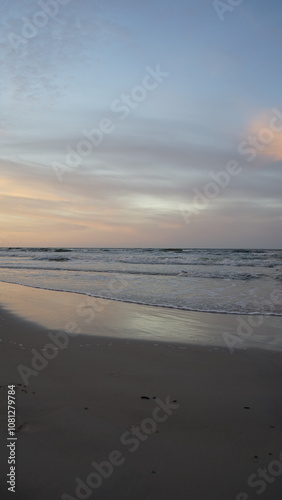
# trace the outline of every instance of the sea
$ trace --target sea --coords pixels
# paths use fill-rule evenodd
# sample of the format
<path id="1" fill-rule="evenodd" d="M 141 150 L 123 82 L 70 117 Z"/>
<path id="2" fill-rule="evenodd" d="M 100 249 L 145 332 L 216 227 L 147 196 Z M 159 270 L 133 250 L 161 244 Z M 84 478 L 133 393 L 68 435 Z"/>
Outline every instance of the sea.
<path id="1" fill-rule="evenodd" d="M 90 296 L 147 305 L 193 311 L 236 314 L 258 314 L 282 316 L 282 250 L 161 248 L 23 248 L 0 248 L 0 281 L 19 284 L 42 289 L 81 293 Z"/>

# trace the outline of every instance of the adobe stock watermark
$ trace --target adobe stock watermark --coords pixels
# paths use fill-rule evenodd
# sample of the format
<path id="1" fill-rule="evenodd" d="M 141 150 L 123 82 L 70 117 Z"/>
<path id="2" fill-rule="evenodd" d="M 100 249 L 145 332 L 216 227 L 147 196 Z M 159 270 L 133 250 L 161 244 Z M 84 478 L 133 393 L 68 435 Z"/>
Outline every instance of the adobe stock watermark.
<path id="1" fill-rule="evenodd" d="M 101 487 L 104 481 L 113 475 L 115 468 L 122 466 L 126 461 L 126 457 L 124 452 L 116 449 L 110 452 L 106 460 L 99 463 L 94 461 L 91 464 L 94 470 L 90 472 L 84 480 L 78 477 L 75 480 L 76 485 L 75 492 L 75 496 L 65 493 L 61 496 L 61 500 L 88 500 L 96 490 Z M 150 435 L 156 432 L 158 424 L 165 422 L 172 413 L 179 408 L 179 404 L 175 402 L 170 402 L 170 397 L 167 396 L 164 402 L 158 398 L 155 399 L 156 406 L 152 412 L 152 416 L 143 420 L 139 426 L 130 426 L 132 427 L 121 435 L 120 440 L 120 444 L 131 454 L 135 452 L 139 449 L 140 443 L 147 441 Z"/>
<path id="2" fill-rule="evenodd" d="M 188 226 L 190 222 L 190 218 L 194 215 L 198 215 L 200 211 L 206 209 L 210 203 L 210 201 L 218 197 L 221 192 L 228 187 L 231 181 L 232 177 L 239 175 L 243 170 L 237 161 L 233 160 L 228 162 L 224 170 L 216 172 L 210 172 L 209 175 L 211 182 L 207 182 L 203 187 L 202 191 L 196 187 L 193 188 L 194 196 L 192 202 L 192 207 L 187 208 L 186 204 L 180 204 L 179 206 L 182 216 Z"/>
<path id="3" fill-rule="evenodd" d="M 231 160 L 226 164 L 225 169 L 217 172 L 210 171 L 208 175 L 210 179 L 201 190 L 194 186 L 193 190 L 194 196 L 192 200 L 192 206 L 180 204 L 179 209 L 187 225 L 189 224 L 192 216 L 197 215 L 208 207 L 211 201 L 218 197 L 230 184 L 233 178 L 237 176 L 243 172 L 243 167 L 237 160 Z M 242 156 L 246 156 L 246 160 L 249 164 L 254 161 L 258 154 L 263 152 L 274 140 L 277 134 L 282 132 L 282 114 L 278 109 L 274 108 L 272 110 L 273 115 L 269 121 L 268 127 L 262 127 L 256 135 L 249 135 L 248 138 L 240 143 L 237 148 L 237 152 Z"/>
<path id="4" fill-rule="evenodd" d="M 250 488 L 256 488 L 255 492 L 258 496 L 264 493 L 269 485 L 273 483 L 278 476 L 281 476 L 282 472 L 282 450 L 279 455 L 279 460 L 273 460 L 268 464 L 267 468 L 262 469 L 262 468 L 257 469 L 257 471 L 249 476 L 247 483 Z M 237 495 L 235 500 L 251 500 L 252 498 L 247 492 L 242 492 Z"/>
<path id="5" fill-rule="evenodd" d="M 17 368 L 19 374 L 25 386 L 28 386 L 30 382 L 29 379 L 32 376 L 36 376 L 48 367 L 49 362 L 57 358 L 59 353 L 65 349 L 68 348 L 70 339 L 71 338 L 83 333 L 79 325 L 76 321 L 67 321 L 64 331 L 54 331 L 47 334 L 48 337 L 51 342 L 44 345 L 40 352 L 35 349 L 31 350 L 32 357 L 30 366 L 19 364 Z M 84 317 L 84 323 L 89 324 L 94 321 L 97 313 L 104 311 L 108 304 L 107 300 L 95 297 L 88 297 L 79 304 L 76 309 L 76 314 L 80 317 Z M 109 290 L 116 292 L 123 291 L 127 282 L 121 278 L 116 278 L 109 283 Z"/>
<path id="6" fill-rule="evenodd" d="M 101 119 L 97 127 L 91 130 L 82 129 L 81 133 L 83 137 L 74 148 L 69 145 L 65 148 L 66 152 L 65 163 L 54 161 L 50 164 L 59 182 L 62 182 L 64 174 L 71 173 L 82 165 L 84 159 L 90 156 L 102 143 L 105 137 L 113 133 L 117 129 L 116 119 L 122 121 L 129 117 L 132 111 L 138 108 L 141 103 L 145 101 L 149 93 L 157 89 L 169 75 L 169 73 L 161 70 L 159 62 L 154 70 L 150 65 L 145 68 L 147 72 L 143 78 L 139 85 L 135 86 L 129 93 L 123 93 L 110 104 L 110 112 L 116 115 L 113 119 L 106 117 Z"/>
<path id="7" fill-rule="evenodd" d="M 17 370 L 25 386 L 29 386 L 29 378 L 32 376 L 38 376 L 39 373 L 46 369 L 50 361 L 56 359 L 58 355 L 60 350 L 62 351 L 68 347 L 69 341 L 69 337 L 73 337 L 79 335 L 77 334 L 82 333 L 78 326 L 76 322 L 68 322 L 65 327 L 65 331 L 55 332 L 49 332 L 48 336 L 52 343 L 45 344 L 42 350 L 42 354 L 40 354 L 38 350 L 32 348 L 31 352 L 33 356 L 31 362 L 31 366 L 28 366 L 21 364 L 18 365 Z"/>
<path id="8" fill-rule="evenodd" d="M 26 45 L 30 39 L 35 38 L 40 30 L 38 29 L 45 27 L 48 23 L 50 18 L 54 18 L 59 13 L 60 9 L 60 5 L 67 5 L 71 0 L 39 0 L 38 4 L 41 9 L 35 12 L 29 20 L 26 16 L 21 18 L 22 23 L 21 34 L 13 32 L 9 32 L 7 36 L 9 40 L 11 45 L 15 51 L 22 45 Z"/>
<path id="9" fill-rule="evenodd" d="M 228 0 L 224 1 L 218 0 L 214 0 L 213 2 L 213 6 L 221 22 L 225 21 L 224 20 L 224 16 L 226 12 L 232 12 L 236 9 L 235 8 L 242 4 L 243 0 Z"/>
<path id="10" fill-rule="evenodd" d="M 223 333 L 223 339 L 231 354 L 235 353 L 234 352 L 234 347 L 238 344 L 242 345 L 246 340 L 251 338 L 255 330 L 259 327 L 263 325 L 264 321 L 264 314 L 267 313 L 275 312 L 275 308 L 277 305 L 282 306 L 282 291 L 277 289 L 276 289 L 271 292 L 270 296 L 270 300 L 265 300 L 256 306 L 261 310 L 265 310 L 260 314 L 251 314 L 244 316 L 238 316 L 237 321 L 238 325 L 237 326 L 236 335 L 228 333 Z"/>

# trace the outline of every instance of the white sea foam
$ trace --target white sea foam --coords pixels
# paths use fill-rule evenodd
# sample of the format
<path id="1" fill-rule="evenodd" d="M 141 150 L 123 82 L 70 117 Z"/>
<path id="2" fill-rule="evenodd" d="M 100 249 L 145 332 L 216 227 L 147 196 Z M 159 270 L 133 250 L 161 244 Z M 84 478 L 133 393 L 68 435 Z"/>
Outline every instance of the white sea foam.
<path id="1" fill-rule="evenodd" d="M 281 282 L 282 250 L 254 250 L 236 249 L 232 250 L 208 249 L 84 249 L 72 248 L 68 249 L 54 248 L 1 248 L 0 253 L 0 280 L 40 288 L 80 293 L 97 297 L 135 303 L 188 310 L 240 314 L 265 314 L 282 315 L 282 296 Z M 271 298 L 273 291 L 281 299 L 271 303 Z"/>

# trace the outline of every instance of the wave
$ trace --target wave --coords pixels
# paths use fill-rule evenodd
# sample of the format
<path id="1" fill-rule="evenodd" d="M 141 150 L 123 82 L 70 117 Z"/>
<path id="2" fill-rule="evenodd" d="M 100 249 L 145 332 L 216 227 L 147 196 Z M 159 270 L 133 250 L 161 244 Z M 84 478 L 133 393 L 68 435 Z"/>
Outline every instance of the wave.
<path id="1" fill-rule="evenodd" d="M 261 250 L 247 249 L 234 249 L 230 251 L 233 253 L 248 253 L 246 254 L 253 253 L 258 253 L 263 252 L 264 254 L 265 250 Z"/>
<path id="2" fill-rule="evenodd" d="M 204 307 L 195 307 L 179 306 L 172 304 L 167 304 L 151 303 L 144 301 L 139 301 L 106 296 L 97 294 L 93 294 L 88 292 L 76 291 L 65 289 L 59 289 L 55 288 L 30 285 L 25 285 L 12 281 L 0 280 L 0 282 L 14 284 L 30 288 L 67 293 L 71 293 L 101 299 L 133 304 L 144 305 L 150 307 L 158 307 L 167 309 L 172 309 L 185 311 L 218 314 L 245 315 L 250 315 L 271 316 L 280 317 L 282 316 L 282 312 L 276 313 L 277 312 L 254 311 L 235 310 L 215 309 Z"/>
<path id="3" fill-rule="evenodd" d="M 243 280 L 260 279 L 265 277 L 269 277 L 265 274 L 261 273 L 256 274 L 244 273 L 210 273 L 192 272 L 182 271 L 177 275 L 180 276 L 187 277 L 187 278 L 191 277 L 202 278 L 214 279 L 235 280 Z"/>
<path id="4" fill-rule="evenodd" d="M 53 251 L 55 252 L 59 252 L 57 253 L 61 252 L 65 252 L 63 253 L 68 252 L 72 252 L 72 250 L 70 249 L 66 249 L 58 248 Z"/>
<path id="5" fill-rule="evenodd" d="M 223 249 L 217 248 L 189 248 L 185 247 L 173 248 L 169 247 L 163 248 L 155 247 L 157 248 L 142 248 L 138 247 L 134 248 L 121 248 L 117 247 L 113 248 L 107 247 L 2 247 L 2 249 L 10 250 L 29 251 L 33 252 L 42 251 L 53 251 L 57 250 L 64 251 L 86 251 L 91 252 L 95 251 L 100 252 L 117 252 L 115 251 L 124 252 L 174 252 L 198 253 L 221 254 L 230 254 L 235 253 L 258 254 L 277 253 L 281 254 L 282 249 L 237 249 L 227 248 Z"/>
<path id="6" fill-rule="evenodd" d="M 138 258 L 138 257 L 133 256 L 129 258 L 117 258 L 113 261 L 123 264 L 148 265 L 162 265 L 185 266 L 211 266 L 234 267 L 251 267 L 272 268 L 276 267 L 281 266 L 281 263 L 275 262 L 268 262 L 254 261 L 252 258 L 252 261 L 228 261 L 220 259 L 213 259 L 209 257 L 195 260 L 188 260 L 184 258 L 174 259 L 170 257 L 164 260 L 164 256 L 161 260 L 159 257 L 147 259 Z"/>
<path id="7" fill-rule="evenodd" d="M 48 247 L 49 248 L 43 248 L 25 247 L 11 247 L 7 248 L 2 248 L 2 252 L 3 250 L 10 251 L 31 252 L 72 252 L 72 249 L 62 248 L 55 248 L 57 247 L 52 248 Z"/>
<path id="8" fill-rule="evenodd" d="M 8 266 L 10 265 L 2 266 L 0 264 L 0 269 L 17 270 L 56 271 L 82 273 L 105 274 L 114 274 L 148 276 L 176 277 L 185 278 L 195 278 L 227 280 L 246 280 L 266 278 L 269 277 L 263 273 L 252 274 L 250 273 L 239 273 L 233 272 L 225 273 L 221 273 L 193 271 L 187 271 L 183 270 L 179 272 L 157 271 L 141 271 L 129 269 L 124 270 L 104 269 L 84 269 L 77 267 L 67 268 L 69 267 L 58 267 L 28 266 Z M 41 258 L 35 259 L 38 261 L 61 262 L 71 261 L 73 260 L 65 257 L 59 257 L 55 258 Z M 282 277 L 280 278 L 276 277 L 275 279 L 282 279 Z"/>
<path id="9" fill-rule="evenodd" d="M 91 258 L 92 261 L 101 261 L 108 262 L 113 261 L 124 264 L 157 265 L 193 266 L 197 265 L 204 266 L 264 267 L 273 268 L 280 266 L 282 258 L 282 251 L 278 250 L 231 249 L 206 249 L 172 248 L 137 248 L 133 249 L 127 248 L 81 248 L 43 247 L 39 248 L 29 247 L 12 247 L 0 249 L 1 257 L 14 258 L 20 257 L 24 258 L 37 259 L 37 256 L 41 254 L 59 253 L 72 252 L 72 257 L 80 261 Z"/>
<path id="10" fill-rule="evenodd" d="M 177 248 L 179 249 L 168 248 L 167 249 L 163 249 L 159 251 L 167 252 L 182 253 L 183 251 L 183 249 Z"/>
<path id="11" fill-rule="evenodd" d="M 42 258 L 38 258 L 33 260 L 42 261 L 48 261 L 53 262 L 51 261 L 63 262 L 72 260 L 72 259 L 65 257 L 58 257 L 50 258 L 44 257 Z M 40 267 L 39 269 L 41 269 Z"/>

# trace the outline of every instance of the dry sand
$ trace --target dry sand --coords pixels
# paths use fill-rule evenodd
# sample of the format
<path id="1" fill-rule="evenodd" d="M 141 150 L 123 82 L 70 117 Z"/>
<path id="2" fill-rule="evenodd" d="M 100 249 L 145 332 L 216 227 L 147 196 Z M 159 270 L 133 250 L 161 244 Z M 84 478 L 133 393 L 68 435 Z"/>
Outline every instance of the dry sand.
<path id="1" fill-rule="evenodd" d="M 2 308 L 0 314 L 0 351 L 1 499 L 44 500 L 87 498 L 102 500 L 187 500 L 248 500 L 257 498 L 279 500 L 282 490 L 282 441 L 282 401 L 281 396 L 282 352 L 251 348 L 235 350 L 232 356 L 227 348 L 208 344 L 208 320 L 206 314 L 184 313 L 111 302 L 97 314 L 91 324 L 91 335 L 62 335 L 59 340 L 68 344 L 66 349 L 46 349 L 46 344 L 52 343 L 48 326 L 62 330 L 62 325 L 87 330 L 89 316 L 74 317 L 74 294 L 48 292 L 44 293 L 30 289 L 25 298 L 30 305 L 30 310 L 19 299 L 23 287 L 1 285 L 2 295 L 0 302 L 10 309 L 25 316 L 24 320 Z M 16 383 L 17 419 L 17 493 L 7 493 L 7 386 Z M 213 333 L 234 329 L 234 318 L 226 315 L 208 315 L 213 317 L 210 329 Z M 273 345 L 278 345 L 279 319 L 272 322 L 268 319 L 260 328 L 260 338 L 266 338 L 271 324 Z M 38 353 L 53 356 L 41 371 L 31 362 Z M 111 457 L 114 466 L 104 466 L 109 478 L 101 478 L 92 463 L 108 462 Z M 159 328 L 165 324 L 179 343 L 157 336 Z M 86 481 L 94 486 L 76 496 L 76 478 Z M 19 372 L 19 364 L 32 370 L 24 383 Z M 202 329 L 204 333 L 201 345 L 195 345 L 195 336 Z M 171 410 L 162 408 L 167 398 L 173 403 Z M 60 323 L 54 307 L 55 302 L 60 309 Z M 126 331 L 120 331 L 125 312 L 128 317 L 123 320 Z M 253 486 L 248 485 L 248 478 L 252 475 Z M 260 469 L 265 479 L 256 477 Z M 37 323 L 29 321 L 34 313 Z M 49 306 L 53 299 L 53 315 Z M 180 342 L 179 333 L 186 333 Z M 130 338 L 130 324 L 133 334 Z"/>

